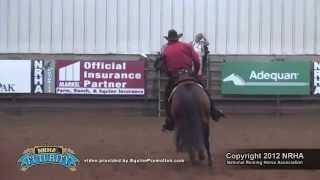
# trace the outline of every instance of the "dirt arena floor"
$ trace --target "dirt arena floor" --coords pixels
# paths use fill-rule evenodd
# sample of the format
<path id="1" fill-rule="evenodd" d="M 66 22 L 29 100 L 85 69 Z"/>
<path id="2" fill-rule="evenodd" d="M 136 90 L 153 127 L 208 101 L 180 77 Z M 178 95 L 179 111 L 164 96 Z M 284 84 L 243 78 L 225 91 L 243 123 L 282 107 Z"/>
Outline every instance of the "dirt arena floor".
<path id="1" fill-rule="evenodd" d="M 224 157 L 226 150 L 234 148 L 320 148 L 320 112 L 316 114 L 272 115 L 229 115 L 227 119 L 217 123 L 211 122 L 211 147 L 214 151 L 214 165 L 211 169 L 203 165 L 192 167 L 190 163 L 160 164 L 130 164 L 84 163 L 85 159 L 139 158 L 147 158 L 188 159 L 186 155 L 177 154 L 174 147 L 172 134 L 160 132 L 160 127 L 162 123 L 162 119 L 154 117 L 137 117 L 101 112 L 86 112 L 0 112 L 0 180 L 63 180 L 75 180 L 134 179 L 138 180 L 143 179 L 161 180 L 167 179 L 191 180 L 195 179 L 210 180 L 214 179 L 225 180 L 235 179 L 240 180 L 247 180 L 251 179 L 258 180 L 270 179 L 275 180 L 279 179 L 286 180 L 316 180 L 320 178 L 320 170 L 235 170 L 224 166 Z M 25 172 L 20 171 L 17 161 L 23 151 L 36 145 L 62 145 L 73 149 L 81 161 L 76 172 L 72 172 L 65 168 L 57 165 L 47 165 L 33 166 Z"/>

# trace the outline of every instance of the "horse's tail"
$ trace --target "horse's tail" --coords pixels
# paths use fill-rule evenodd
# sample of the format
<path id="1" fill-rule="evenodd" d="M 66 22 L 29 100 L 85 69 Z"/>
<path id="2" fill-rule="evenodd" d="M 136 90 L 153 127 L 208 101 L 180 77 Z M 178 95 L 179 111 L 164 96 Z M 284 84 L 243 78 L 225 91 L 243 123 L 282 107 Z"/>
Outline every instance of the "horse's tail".
<path id="1" fill-rule="evenodd" d="M 177 127 L 176 136 L 176 142 L 177 150 L 180 151 L 199 151 L 205 149 L 204 142 L 203 125 L 201 113 L 201 107 L 194 101 L 192 93 L 184 93 L 185 97 L 180 99 L 181 103 L 181 112 L 184 112 L 181 114 L 181 118 L 179 122 L 179 126 Z"/>

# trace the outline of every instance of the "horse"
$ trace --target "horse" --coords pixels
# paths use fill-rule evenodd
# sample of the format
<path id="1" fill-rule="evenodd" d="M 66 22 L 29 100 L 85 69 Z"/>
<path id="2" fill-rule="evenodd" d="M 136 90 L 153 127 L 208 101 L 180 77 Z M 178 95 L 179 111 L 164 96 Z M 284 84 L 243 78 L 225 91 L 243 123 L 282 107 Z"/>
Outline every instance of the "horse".
<path id="1" fill-rule="evenodd" d="M 209 97 L 204 88 L 189 72 L 178 75 L 180 76 L 176 78 L 176 85 L 172 91 L 168 100 L 172 104 L 170 105 L 171 117 L 174 122 L 175 126 L 175 141 L 177 152 L 187 152 L 192 164 L 194 165 L 198 163 L 196 156 L 198 152 L 198 159 L 202 161 L 205 160 L 205 150 L 207 154 L 208 166 L 212 166 L 212 158 L 210 148 L 210 143 L 209 139 L 210 135 L 210 130 L 209 123 L 211 118 L 210 113 L 210 102 Z M 154 67 L 157 71 L 165 69 L 163 61 L 161 61 L 161 57 L 158 57 L 154 63 Z"/>
<path id="2" fill-rule="evenodd" d="M 175 140 L 177 152 L 187 152 L 191 161 L 192 165 L 198 164 L 196 156 L 198 153 L 198 159 L 202 161 L 205 160 L 205 150 L 207 154 L 208 166 L 212 166 L 212 159 L 210 149 L 210 141 L 209 143 L 210 129 L 209 125 L 210 117 L 210 101 L 208 96 L 201 84 L 189 77 L 185 78 L 180 77 L 170 97 L 171 105 L 171 111 L 172 119 L 175 125 Z"/>

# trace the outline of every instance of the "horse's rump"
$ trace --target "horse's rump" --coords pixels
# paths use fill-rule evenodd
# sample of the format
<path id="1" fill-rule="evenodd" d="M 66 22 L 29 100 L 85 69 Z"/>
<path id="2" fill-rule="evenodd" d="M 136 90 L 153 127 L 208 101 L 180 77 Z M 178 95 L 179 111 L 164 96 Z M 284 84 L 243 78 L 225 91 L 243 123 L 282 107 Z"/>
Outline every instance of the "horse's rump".
<path id="1" fill-rule="evenodd" d="M 176 145 L 178 151 L 200 151 L 205 149 L 204 141 L 204 135 L 203 131 L 204 127 L 208 126 L 209 120 L 210 104 L 209 99 L 203 88 L 194 82 L 187 82 L 177 86 L 176 90 L 172 97 L 171 113 L 176 127 Z"/>

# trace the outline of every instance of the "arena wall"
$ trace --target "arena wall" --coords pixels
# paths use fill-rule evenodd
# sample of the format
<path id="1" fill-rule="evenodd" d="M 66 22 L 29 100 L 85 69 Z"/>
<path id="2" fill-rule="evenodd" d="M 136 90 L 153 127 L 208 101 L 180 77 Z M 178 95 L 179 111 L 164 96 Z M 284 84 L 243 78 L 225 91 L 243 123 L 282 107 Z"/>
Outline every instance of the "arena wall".
<path id="1" fill-rule="evenodd" d="M 210 43 L 210 51 L 212 55 L 220 54 L 225 55 L 236 54 L 285 55 L 320 54 L 320 2 L 316 0 L 0 0 L 0 53 L 50 53 L 97 54 L 111 53 L 116 54 L 136 54 L 143 53 L 156 54 L 165 42 L 164 36 L 169 29 L 173 28 L 184 34 L 183 41 L 191 41 L 196 33 L 204 33 Z"/>

